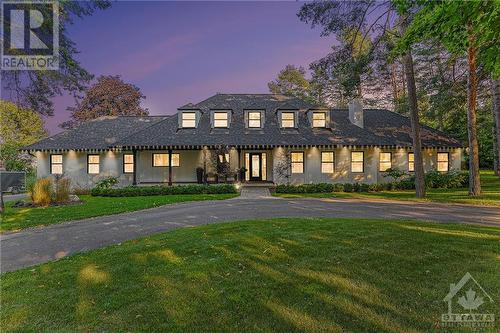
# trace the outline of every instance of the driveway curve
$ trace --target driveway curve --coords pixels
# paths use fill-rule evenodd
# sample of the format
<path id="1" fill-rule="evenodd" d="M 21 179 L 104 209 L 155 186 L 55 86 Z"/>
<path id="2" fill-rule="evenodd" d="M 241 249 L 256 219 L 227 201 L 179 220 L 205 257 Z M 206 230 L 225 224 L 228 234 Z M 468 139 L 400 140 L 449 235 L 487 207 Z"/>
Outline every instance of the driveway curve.
<path id="1" fill-rule="evenodd" d="M 493 226 L 500 226 L 500 208 L 494 207 L 477 206 L 364 199 L 291 199 L 242 197 L 227 200 L 191 202 L 181 203 L 128 213 L 74 221 L 0 235 L 1 272 L 11 271 L 60 258 L 76 253 L 98 248 L 136 238 L 183 227 L 238 220 L 286 217 L 319 217 L 393 219 L 411 219 L 447 223 L 463 223 Z"/>

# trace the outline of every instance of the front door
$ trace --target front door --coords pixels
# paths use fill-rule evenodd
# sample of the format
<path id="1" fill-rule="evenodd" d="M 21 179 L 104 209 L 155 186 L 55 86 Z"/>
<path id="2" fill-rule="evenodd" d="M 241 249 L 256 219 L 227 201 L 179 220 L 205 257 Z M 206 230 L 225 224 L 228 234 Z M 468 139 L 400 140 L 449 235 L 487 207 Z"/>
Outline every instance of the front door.
<path id="1" fill-rule="evenodd" d="M 259 153 L 251 153 L 249 154 L 250 162 L 250 180 L 253 181 L 260 181 L 262 180 L 261 167 L 262 159 L 262 155 Z"/>

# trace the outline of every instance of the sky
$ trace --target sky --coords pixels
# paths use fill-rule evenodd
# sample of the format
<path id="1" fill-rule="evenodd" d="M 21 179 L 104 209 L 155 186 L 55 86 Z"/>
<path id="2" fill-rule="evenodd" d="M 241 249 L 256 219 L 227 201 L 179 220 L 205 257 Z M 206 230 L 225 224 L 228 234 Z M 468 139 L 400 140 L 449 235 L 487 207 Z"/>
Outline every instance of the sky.
<path id="1" fill-rule="evenodd" d="M 288 64 L 293 64 L 308 67 L 311 62 L 326 55 L 334 43 L 334 37 L 320 37 L 320 29 L 314 29 L 299 20 L 296 15 L 302 3 L 294 2 L 127 2 L 113 2 L 112 7 L 75 21 L 68 33 L 81 53 L 76 56 L 85 68 L 95 75 L 121 75 L 124 80 L 137 86 L 146 97 L 143 106 L 147 107 L 151 115 L 170 114 L 177 112 L 177 108 L 189 102 L 196 103 L 216 93 L 268 93 L 267 83 L 276 77 L 277 73 Z M 55 99 L 55 115 L 46 119 L 46 126 L 52 134 L 62 130 L 57 125 L 70 117 L 66 107 L 75 104 L 71 97 L 59 97 Z"/>

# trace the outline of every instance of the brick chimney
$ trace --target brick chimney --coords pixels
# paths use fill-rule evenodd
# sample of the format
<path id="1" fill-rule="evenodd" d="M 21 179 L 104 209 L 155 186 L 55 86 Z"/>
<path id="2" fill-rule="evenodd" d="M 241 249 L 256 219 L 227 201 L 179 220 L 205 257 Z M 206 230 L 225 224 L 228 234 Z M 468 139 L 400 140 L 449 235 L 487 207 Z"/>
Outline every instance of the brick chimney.
<path id="1" fill-rule="evenodd" d="M 363 120 L 363 110 L 361 101 L 358 99 L 354 99 L 349 102 L 348 106 L 349 110 L 349 119 L 351 123 L 359 127 L 363 128 L 364 123 Z"/>

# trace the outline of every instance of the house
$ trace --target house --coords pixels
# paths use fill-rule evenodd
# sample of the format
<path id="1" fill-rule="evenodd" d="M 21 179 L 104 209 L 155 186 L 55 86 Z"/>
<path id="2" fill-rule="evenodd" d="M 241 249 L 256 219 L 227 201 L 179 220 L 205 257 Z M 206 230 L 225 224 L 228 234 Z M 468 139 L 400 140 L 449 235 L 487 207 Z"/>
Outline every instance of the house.
<path id="1" fill-rule="evenodd" d="M 214 165 L 206 162 L 218 147 L 228 147 L 228 151 L 217 158 L 222 162 L 227 161 L 232 171 L 245 167 L 244 182 L 285 182 L 287 177 L 277 171 L 276 166 L 284 161 L 290 164 L 288 177 L 292 183 L 347 182 L 375 183 L 389 181 L 384 172 L 390 168 L 412 172 L 414 167 L 410 123 L 408 118 L 396 113 L 381 109 L 362 109 L 359 103 L 351 103 L 348 109 L 329 109 L 312 105 L 300 99 L 273 94 L 217 94 L 201 102 L 180 107 L 175 115 L 139 117 L 105 117 L 84 123 L 75 128 L 40 141 L 24 148 L 36 157 L 38 178 L 61 173 L 71 178 L 74 186 L 91 187 L 97 180 L 110 176 L 118 177 L 122 186 L 136 184 L 175 184 L 197 182 L 197 168 L 201 167 L 212 173 Z M 425 170 L 447 171 L 460 169 L 463 147 L 459 141 L 437 130 L 424 126 L 421 129 Z"/>

